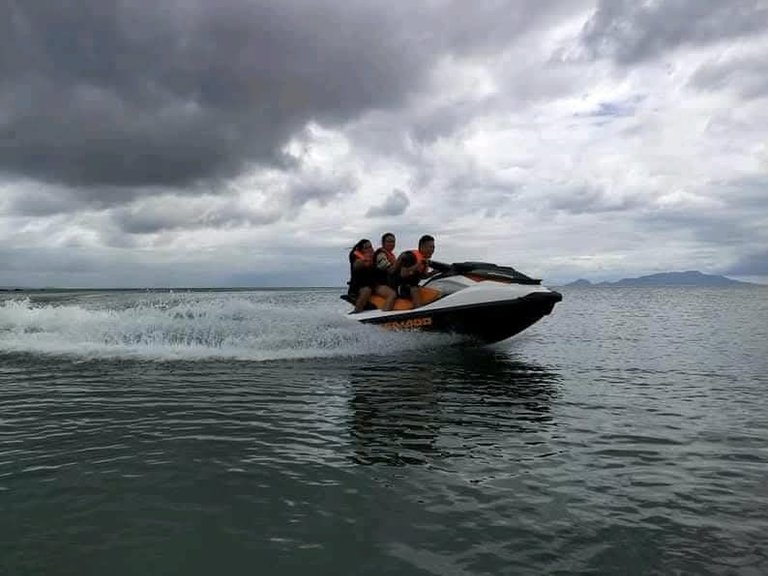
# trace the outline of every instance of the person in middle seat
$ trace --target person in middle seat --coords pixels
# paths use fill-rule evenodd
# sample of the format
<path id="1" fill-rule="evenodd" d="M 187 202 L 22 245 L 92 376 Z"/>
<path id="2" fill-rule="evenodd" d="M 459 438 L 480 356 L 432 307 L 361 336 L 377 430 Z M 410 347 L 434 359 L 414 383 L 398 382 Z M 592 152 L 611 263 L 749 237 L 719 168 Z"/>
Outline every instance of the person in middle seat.
<path id="1" fill-rule="evenodd" d="M 423 279 L 428 278 L 436 272 L 429 272 L 429 260 L 433 255 L 435 248 L 435 241 L 433 237 L 429 235 L 424 235 L 419 240 L 418 249 L 403 252 L 398 259 L 399 280 L 398 293 L 399 297 L 410 298 L 413 302 L 414 308 L 421 306 L 422 304 L 419 292 L 419 282 Z"/>
<path id="2" fill-rule="evenodd" d="M 350 270 L 349 294 L 355 298 L 355 307 L 353 313 L 357 313 L 363 311 L 371 295 L 375 293 L 385 299 L 383 310 L 387 311 L 393 308 L 396 295 L 395 290 L 379 281 L 373 258 L 373 249 L 371 243 L 368 239 L 362 239 L 355 244 L 349 254 Z"/>
<path id="3" fill-rule="evenodd" d="M 374 253 L 375 264 L 380 276 L 380 281 L 397 290 L 398 281 L 397 274 L 397 258 L 394 253 L 396 243 L 396 239 L 394 233 L 386 232 L 381 239 L 381 246 Z"/>

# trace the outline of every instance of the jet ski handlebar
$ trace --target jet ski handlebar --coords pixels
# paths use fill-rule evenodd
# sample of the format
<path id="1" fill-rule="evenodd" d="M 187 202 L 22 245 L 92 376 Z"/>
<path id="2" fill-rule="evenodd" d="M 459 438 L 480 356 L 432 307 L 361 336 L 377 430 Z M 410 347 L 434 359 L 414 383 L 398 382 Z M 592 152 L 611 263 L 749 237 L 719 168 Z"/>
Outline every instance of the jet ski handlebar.
<path id="1" fill-rule="evenodd" d="M 429 260 L 429 266 L 435 270 L 439 272 L 450 272 L 453 268 L 453 264 L 449 264 L 433 260 Z"/>

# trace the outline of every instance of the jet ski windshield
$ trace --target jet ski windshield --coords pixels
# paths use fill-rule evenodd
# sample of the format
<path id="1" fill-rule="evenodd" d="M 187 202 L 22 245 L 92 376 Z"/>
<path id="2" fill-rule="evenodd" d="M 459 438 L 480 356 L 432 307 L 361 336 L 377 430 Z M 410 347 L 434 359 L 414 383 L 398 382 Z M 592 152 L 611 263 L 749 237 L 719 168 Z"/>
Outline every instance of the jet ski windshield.
<path id="1" fill-rule="evenodd" d="M 542 280 L 532 278 L 508 266 L 500 266 L 491 263 L 470 261 L 448 264 L 431 260 L 429 265 L 440 273 L 432 277 L 432 279 L 442 278 L 459 275 L 463 275 L 482 279 L 503 281 L 509 283 L 528 285 L 539 285 Z"/>

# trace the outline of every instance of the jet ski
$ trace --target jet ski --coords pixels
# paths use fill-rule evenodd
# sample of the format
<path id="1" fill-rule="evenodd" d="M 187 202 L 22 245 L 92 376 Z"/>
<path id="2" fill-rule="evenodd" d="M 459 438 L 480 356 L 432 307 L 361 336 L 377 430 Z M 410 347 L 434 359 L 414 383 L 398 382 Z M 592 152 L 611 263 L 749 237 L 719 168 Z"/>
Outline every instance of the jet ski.
<path id="1" fill-rule="evenodd" d="M 430 261 L 430 266 L 436 273 L 420 283 L 419 288 L 423 305 L 414 309 L 411 299 L 397 298 L 393 311 L 380 310 L 385 300 L 376 294 L 371 297 L 365 310 L 346 316 L 359 322 L 396 330 L 415 330 L 453 333 L 470 337 L 484 343 L 498 342 L 521 332 L 552 312 L 554 305 L 562 300 L 562 295 L 541 285 L 541 280 L 529 277 L 511 267 L 482 262 L 463 262 L 448 264 Z M 354 305 L 354 296 L 346 294 L 340 297 Z"/>

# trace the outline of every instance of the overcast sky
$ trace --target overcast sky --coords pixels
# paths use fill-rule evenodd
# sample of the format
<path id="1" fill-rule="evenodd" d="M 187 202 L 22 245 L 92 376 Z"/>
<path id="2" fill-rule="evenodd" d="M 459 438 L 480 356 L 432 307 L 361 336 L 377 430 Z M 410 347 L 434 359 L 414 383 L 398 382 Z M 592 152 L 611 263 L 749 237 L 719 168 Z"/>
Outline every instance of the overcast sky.
<path id="1" fill-rule="evenodd" d="M 94 287 L 342 285 L 348 277 L 347 249 L 362 236 L 377 241 L 388 230 L 398 234 L 398 250 L 412 248 L 422 233 L 437 237 L 436 260 L 484 260 L 510 265 L 553 284 L 582 277 L 596 280 L 688 269 L 768 282 L 768 0 L 490 0 L 484 1 L 152 0 L 5 0 L 0 27 L 0 286 Z"/>

